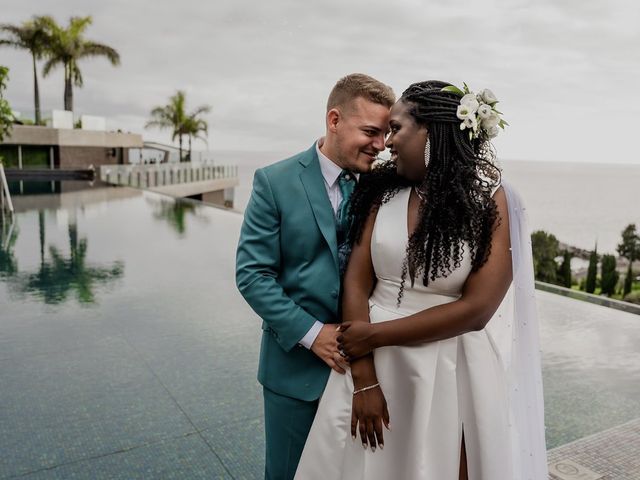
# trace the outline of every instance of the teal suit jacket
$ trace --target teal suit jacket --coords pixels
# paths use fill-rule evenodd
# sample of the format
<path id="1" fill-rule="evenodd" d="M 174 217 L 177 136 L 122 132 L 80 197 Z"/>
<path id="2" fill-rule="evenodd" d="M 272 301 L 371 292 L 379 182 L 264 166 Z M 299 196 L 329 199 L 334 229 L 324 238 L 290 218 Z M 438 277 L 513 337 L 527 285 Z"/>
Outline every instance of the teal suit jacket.
<path id="1" fill-rule="evenodd" d="M 256 171 L 250 200 L 246 209 L 236 257 L 236 281 L 238 288 L 248 303 L 261 318 L 263 331 L 258 372 L 258 379 L 264 386 L 277 393 L 302 400 L 311 401 L 317 399 L 323 392 L 330 370 L 326 364 L 312 352 L 298 343 L 316 321 L 336 324 L 340 291 L 335 217 L 326 190 L 314 143 L 310 149 L 290 158 Z"/>

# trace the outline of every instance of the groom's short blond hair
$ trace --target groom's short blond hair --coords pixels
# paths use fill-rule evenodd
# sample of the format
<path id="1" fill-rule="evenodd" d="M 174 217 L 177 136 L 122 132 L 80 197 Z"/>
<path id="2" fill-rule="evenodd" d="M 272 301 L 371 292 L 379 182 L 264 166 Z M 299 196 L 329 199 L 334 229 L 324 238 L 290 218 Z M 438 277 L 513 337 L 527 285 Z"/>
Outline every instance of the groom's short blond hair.
<path id="1" fill-rule="evenodd" d="M 332 109 L 341 107 L 345 109 L 352 100 L 361 97 L 371 102 L 383 105 L 389 108 L 395 103 L 396 99 L 393 90 L 385 84 L 368 75 L 359 73 L 354 73 L 339 79 L 333 88 L 329 96 L 327 104 L 327 112 Z"/>

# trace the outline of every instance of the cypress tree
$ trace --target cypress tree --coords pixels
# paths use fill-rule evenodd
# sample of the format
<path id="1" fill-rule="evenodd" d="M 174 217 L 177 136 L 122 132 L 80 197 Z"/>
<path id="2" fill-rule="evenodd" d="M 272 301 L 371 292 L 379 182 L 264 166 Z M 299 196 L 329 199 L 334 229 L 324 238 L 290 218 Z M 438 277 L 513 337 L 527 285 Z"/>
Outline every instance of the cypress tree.
<path id="1" fill-rule="evenodd" d="M 620 256 L 624 257 L 629 260 L 629 265 L 623 288 L 623 297 L 632 291 L 633 277 L 632 265 L 634 261 L 640 257 L 640 235 L 638 235 L 636 225 L 634 224 L 629 224 L 623 231 L 621 237 L 621 243 L 617 246 L 617 250 Z"/>
<path id="2" fill-rule="evenodd" d="M 629 264 L 623 287 L 623 296 L 624 298 L 627 294 L 631 292 L 632 288 L 633 280 L 633 275 L 632 264 L 630 261 Z"/>
<path id="3" fill-rule="evenodd" d="M 563 261 L 560 267 L 558 274 L 558 278 L 560 285 L 570 289 L 572 285 L 571 264 L 571 255 L 568 250 L 564 250 L 563 255 Z"/>
<path id="4" fill-rule="evenodd" d="M 616 258 L 612 255 L 603 255 L 601 266 L 601 290 L 602 294 L 609 296 L 613 295 L 619 278 L 618 272 L 616 270 Z"/>
<path id="5" fill-rule="evenodd" d="M 595 248 L 590 254 L 589 263 L 586 281 L 586 285 L 585 289 L 587 293 L 594 293 L 596 287 L 597 267 L 598 262 L 597 247 L 597 242 Z"/>

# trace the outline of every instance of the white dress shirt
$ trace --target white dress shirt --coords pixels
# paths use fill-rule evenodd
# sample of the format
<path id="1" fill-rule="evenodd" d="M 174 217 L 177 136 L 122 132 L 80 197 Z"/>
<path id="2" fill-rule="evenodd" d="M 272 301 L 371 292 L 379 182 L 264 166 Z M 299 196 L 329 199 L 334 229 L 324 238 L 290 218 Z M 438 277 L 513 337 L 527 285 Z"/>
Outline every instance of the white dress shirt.
<path id="1" fill-rule="evenodd" d="M 321 152 L 318 141 L 316 144 L 316 152 L 318 156 L 321 171 L 323 176 L 325 188 L 335 215 L 342 200 L 342 194 L 339 185 L 338 179 L 343 169 L 335 163 Z M 324 324 L 317 320 L 314 324 L 300 341 L 299 343 L 305 347 L 310 349 Z M 356 179 L 360 176 L 356 173 Z"/>

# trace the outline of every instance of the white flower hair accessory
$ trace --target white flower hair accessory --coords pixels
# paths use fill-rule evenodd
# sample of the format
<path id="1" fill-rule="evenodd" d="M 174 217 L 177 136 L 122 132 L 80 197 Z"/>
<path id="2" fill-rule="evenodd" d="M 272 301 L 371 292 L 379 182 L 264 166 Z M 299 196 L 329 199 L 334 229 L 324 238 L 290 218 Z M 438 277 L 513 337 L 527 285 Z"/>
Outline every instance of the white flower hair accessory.
<path id="1" fill-rule="evenodd" d="M 463 130 L 468 129 L 470 139 L 474 139 L 478 138 L 483 134 L 490 139 L 495 137 L 499 132 L 499 128 L 503 129 L 509 125 L 502 117 L 502 113 L 496 109 L 497 99 L 491 90 L 485 89 L 477 94 L 471 91 L 465 82 L 463 85 L 463 89 L 453 86 L 444 87 L 441 91 L 453 93 L 461 97 L 460 104 L 457 109 L 457 117 L 461 120 L 460 129 Z"/>

